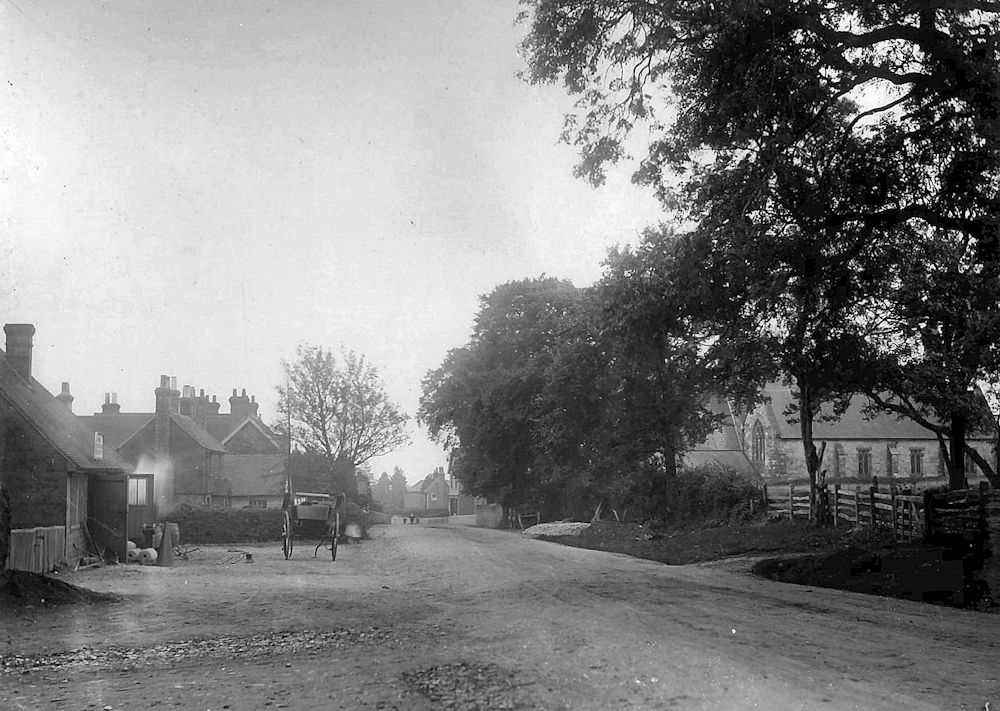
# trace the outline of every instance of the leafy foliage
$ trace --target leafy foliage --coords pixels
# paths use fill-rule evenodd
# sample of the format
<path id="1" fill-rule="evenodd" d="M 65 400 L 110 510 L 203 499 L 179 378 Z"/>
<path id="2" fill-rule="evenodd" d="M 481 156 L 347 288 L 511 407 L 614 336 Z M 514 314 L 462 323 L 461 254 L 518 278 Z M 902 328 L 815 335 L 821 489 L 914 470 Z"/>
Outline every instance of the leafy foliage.
<path id="1" fill-rule="evenodd" d="M 275 424 L 282 432 L 290 426 L 293 439 L 310 455 L 317 455 L 323 458 L 331 491 L 343 491 L 357 496 L 356 468 L 373 457 L 385 454 L 407 444 L 409 440 L 406 428 L 408 417 L 389 397 L 376 369 L 362 357 L 348 351 L 343 354 L 342 362 L 338 363 L 332 352 L 319 346 L 303 345 L 297 349 L 297 360 L 283 363 L 286 375 L 286 385 L 278 388 L 279 399 L 278 408 L 282 421 Z"/>
<path id="2" fill-rule="evenodd" d="M 796 384 L 806 458 L 813 479 L 820 464 L 809 430 L 820 405 L 853 391 L 886 392 L 913 405 L 902 408 L 912 417 L 932 414 L 948 424 L 954 484 L 960 484 L 965 430 L 974 415 L 969 391 L 976 379 L 996 372 L 996 311 L 1000 248 L 1000 7 L 995 2 L 902 0 L 896 2 L 793 0 L 681 0 L 652 4 L 638 0 L 529 0 L 523 18 L 531 26 L 522 46 L 531 82 L 560 81 L 578 100 L 577 111 L 567 117 L 565 139 L 581 148 L 577 173 L 600 185 L 607 166 L 623 158 L 634 127 L 641 123 L 651 138 L 633 179 L 654 189 L 666 208 L 691 227 L 692 271 L 703 271 L 708 314 L 693 300 L 687 306 L 716 326 L 715 359 L 727 377 L 757 360 L 761 369 L 749 379 L 778 371 Z"/>
<path id="3" fill-rule="evenodd" d="M 538 507 L 550 518 L 592 512 L 603 501 L 625 507 L 647 483 L 633 472 L 656 472 L 660 478 L 673 476 L 680 451 L 706 434 L 715 422 L 702 406 L 707 386 L 697 364 L 696 344 L 669 335 L 668 330 L 646 331 L 641 324 L 629 325 L 625 305 L 631 294 L 618 273 L 593 289 L 581 290 L 564 281 L 544 277 L 505 284 L 483 299 L 471 343 L 450 353 L 442 366 L 426 376 L 419 414 L 433 436 L 460 450 L 452 463 L 467 492 L 509 505 Z M 616 263 L 624 269 L 624 255 Z"/>

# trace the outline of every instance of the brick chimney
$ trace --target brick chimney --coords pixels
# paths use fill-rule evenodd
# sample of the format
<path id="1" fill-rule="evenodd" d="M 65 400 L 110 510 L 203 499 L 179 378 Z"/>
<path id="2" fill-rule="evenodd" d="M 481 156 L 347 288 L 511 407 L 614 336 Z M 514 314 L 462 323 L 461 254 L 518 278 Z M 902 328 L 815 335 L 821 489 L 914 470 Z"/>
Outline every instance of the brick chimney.
<path id="1" fill-rule="evenodd" d="M 33 341 L 33 336 L 35 332 L 34 324 L 6 324 L 3 329 L 6 335 L 5 358 L 8 364 L 26 381 L 30 382 Z"/>
<path id="2" fill-rule="evenodd" d="M 259 406 L 255 399 L 255 395 L 253 395 L 248 406 L 248 414 L 254 418 L 258 417 L 258 408 Z"/>
<path id="3" fill-rule="evenodd" d="M 193 386 L 185 385 L 182 389 L 179 404 L 179 414 L 193 417 L 194 407 L 195 390 Z"/>
<path id="4" fill-rule="evenodd" d="M 211 401 L 208 405 L 208 410 L 209 414 L 214 415 L 218 415 L 220 410 L 221 404 L 217 400 L 217 396 L 213 395 Z"/>
<path id="5" fill-rule="evenodd" d="M 179 414 L 180 406 L 179 407 L 180 399 L 180 391 L 177 390 L 177 381 L 176 376 L 170 376 L 169 381 L 169 386 L 171 391 L 169 401 L 169 407 L 170 411 L 176 414 Z"/>
<path id="6" fill-rule="evenodd" d="M 193 400 L 193 413 L 192 417 L 198 424 L 203 426 L 206 422 L 208 412 L 209 402 L 204 389 L 201 389 L 198 395 Z"/>
<path id="7" fill-rule="evenodd" d="M 69 382 L 63 381 L 61 384 L 61 392 L 54 398 L 66 407 L 72 413 L 72 404 L 74 397 L 70 392 L 70 386 Z"/>
<path id="8" fill-rule="evenodd" d="M 241 420 L 249 415 L 249 400 L 244 388 L 241 394 L 237 396 L 237 390 L 233 388 L 233 394 L 230 398 L 230 411 L 233 418 L 237 420 Z"/>
<path id="9" fill-rule="evenodd" d="M 103 405 L 101 414 L 108 415 L 120 414 L 120 406 L 117 401 L 117 393 L 105 393 L 105 401 Z"/>
<path id="10" fill-rule="evenodd" d="M 155 409 L 154 446 L 157 455 L 166 458 L 170 450 L 170 414 L 177 411 L 173 409 L 179 399 L 180 393 L 171 387 L 175 380 L 166 375 L 161 375 L 160 386 L 155 389 L 156 404 Z"/>

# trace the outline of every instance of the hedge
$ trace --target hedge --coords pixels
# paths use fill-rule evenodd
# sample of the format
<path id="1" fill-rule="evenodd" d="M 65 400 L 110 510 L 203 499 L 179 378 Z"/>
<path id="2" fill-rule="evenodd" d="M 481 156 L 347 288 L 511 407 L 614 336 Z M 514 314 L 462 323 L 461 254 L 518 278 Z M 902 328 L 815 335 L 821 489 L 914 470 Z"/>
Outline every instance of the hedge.
<path id="1" fill-rule="evenodd" d="M 194 543 L 228 543 L 280 541 L 282 535 L 283 513 L 281 509 L 254 510 L 250 509 L 219 509 L 180 505 L 167 513 L 159 516 L 160 522 L 167 521 L 178 524 L 181 544 Z"/>
<path id="2" fill-rule="evenodd" d="M 182 505 L 158 517 L 161 523 L 166 521 L 177 523 L 182 545 L 189 543 L 218 544 L 280 541 L 282 535 L 283 509 L 221 509 Z M 362 525 L 362 535 L 367 538 L 367 532 L 364 527 L 364 514 L 362 509 L 352 502 L 348 502 L 346 513 L 342 515 L 342 526 L 352 522 Z"/>

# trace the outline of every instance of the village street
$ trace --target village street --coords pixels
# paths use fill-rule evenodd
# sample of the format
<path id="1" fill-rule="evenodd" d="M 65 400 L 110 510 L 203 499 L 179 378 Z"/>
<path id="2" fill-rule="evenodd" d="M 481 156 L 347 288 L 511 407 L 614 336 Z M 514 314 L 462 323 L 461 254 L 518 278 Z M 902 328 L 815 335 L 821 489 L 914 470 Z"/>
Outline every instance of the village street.
<path id="1" fill-rule="evenodd" d="M 1000 616 L 775 583 L 748 576 L 746 561 L 677 567 L 533 540 L 516 533 L 472 528 L 399 525 L 373 527 L 371 541 L 341 548 L 336 563 L 300 544 L 291 561 L 284 561 L 279 545 L 238 548 L 252 553 L 252 564 L 220 547 L 204 548 L 171 567 L 112 566 L 68 575 L 71 582 L 128 596 L 124 602 L 1 615 L 0 708 L 132 709 L 147 708 L 234 709 L 280 708 L 409 709 L 454 708 L 625 709 L 946 709 L 1000 707 Z"/>

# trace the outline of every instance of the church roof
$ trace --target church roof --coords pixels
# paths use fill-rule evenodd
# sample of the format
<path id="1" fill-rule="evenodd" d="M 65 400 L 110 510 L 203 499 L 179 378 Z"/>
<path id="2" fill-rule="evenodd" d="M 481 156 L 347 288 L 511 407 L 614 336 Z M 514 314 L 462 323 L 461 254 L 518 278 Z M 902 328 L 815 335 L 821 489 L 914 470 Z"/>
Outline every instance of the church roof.
<path id="1" fill-rule="evenodd" d="M 864 412 L 868 399 L 860 394 L 852 398 L 848 408 L 839 419 L 830 421 L 815 418 L 813 428 L 813 436 L 815 440 L 832 439 L 850 439 L 854 440 L 875 439 L 885 440 L 926 439 L 935 437 L 934 433 L 909 418 L 901 418 L 892 413 L 881 412 L 871 415 Z M 801 435 L 797 412 L 789 412 L 795 400 L 791 387 L 773 383 L 764 386 L 763 395 L 770 399 L 769 403 L 777 428 L 777 434 L 784 439 L 799 439 Z M 970 439 L 991 438 L 987 435 L 974 435 L 970 434 Z M 828 405 L 820 411 L 832 415 L 833 409 Z"/>

